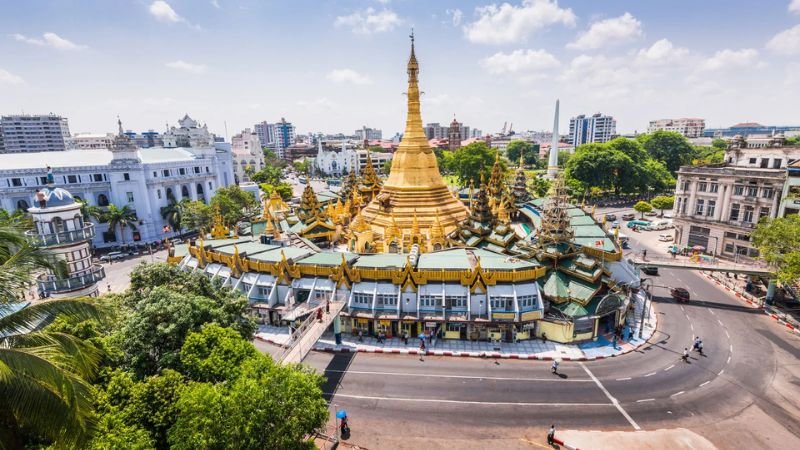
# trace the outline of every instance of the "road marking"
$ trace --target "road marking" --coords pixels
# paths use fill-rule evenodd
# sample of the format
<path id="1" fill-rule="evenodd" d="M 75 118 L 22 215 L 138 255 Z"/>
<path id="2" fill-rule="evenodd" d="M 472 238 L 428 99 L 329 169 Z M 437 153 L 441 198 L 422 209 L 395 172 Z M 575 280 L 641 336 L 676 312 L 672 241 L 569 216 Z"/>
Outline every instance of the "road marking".
<path id="1" fill-rule="evenodd" d="M 645 375 L 644 376 L 644 377 L 648 377 L 652 376 L 656 374 L 656 372 L 652 372 L 650 373 L 649 373 Z"/>
<path id="2" fill-rule="evenodd" d="M 626 377 L 624 378 L 619 378 L 615 380 L 617 381 L 625 381 L 633 379 L 630 377 Z"/>
<path id="3" fill-rule="evenodd" d="M 731 356 L 730 355 L 727 359 L 726 365 L 727 364 L 729 364 L 731 360 Z"/>
<path id="4" fill-rule="evenodd" d="M 335 393 L 327 393 L 324 395 L 332 395 L 338 398 L 345 398 L 371 400 L 379 400 L 405 402 L 440 403 L 455 404 L 485 405 L 490 406 L 615 406 L 611 403 L 566 403 L 534 402 L 491 402 L 477 401 L 421 398 L 385 397 Z"/>
<path id="5" fill-rule="evenodd" d="M 655 401 L 655 399 L 653 398 L 647 398 L 649 399 L 643 399 L 635 401 L 638 403 L 653 401 Z"/>
<path id="6" fill-rule="evenodd" d="M 668 371 L 674 367 L 676 365 L 674 364 L 672 365 L 671 365 L 668 367 L 664 369 L 664 371 Z"/>
<path id="7" fill-rule="evenodd" d="M 727 338 L 730 339 L 730 336 L 727 329 L 726 328 L 725 333 Z"/>
<path id="8" fill-rule="evenodd" d="M 530 440 L 522 438 L 520 438 L 520 441 L 536 446 L 542 448 L 548 449 L 552 449 L 554 447 L 550 446 L 545 446 Z"/>
<path id="9" fill-rule="evenodd" d="M 719 322 L 720 326 L 724 327 L 724 326 L 723 322 L 719 319 L 718 320 L 718 324 Z"/>
<path id="10" fill-rule="evenodd" d="M 692 323 L 690 321 L 690 327 L 692 331 L 693 332 L 694 332 L 694 328 Z M 694 335 L 693 336 L 694 338 Z"/>
<path id="11" fill-rule="evenodd" d="M 709 312 L 713 315 L 715 315 L 715 312 L 709 307 L 707 308 Z"/>
<path id="12" fill-rule="evenodd" d="M 685 391 L 680 391 L 676 393 L 671 395 L 670 397 L 676 397 L 685 393 Z"/>
<path id="13" fill-rule="evenodd" d="M 718 374 L 718 376 L 720 376 L 724 373 L 724 369 L 722 369 Z"/>
<path id="14" fill-rule="evenodd" d="M 729 348 L 730 348 L 730 352 L 733 353 L 733 348 L 732 343 Z"/>
<path id="15" fill-rule="evenodd" d="M 680 306 L 681 309 L 684 313 L 685 311 L 685 310 L 684 306 Z"/>
<path id="16" fill-rule="evenodd" d="M 555 378 L 524 378 L 502 377 L 480 376 L 452 375 L 438 374 L 418 373 L 410 372 L 406 373 L 388 372 L 341 370 L 331 369 L 324 372 L 330 372 L 350 374 L 375 375 L 392 376 L 420 376 L 436 378 L 471 379 L 499 381 L 542 381 L 565 382 L 592 382 L 592 379 L 569 378 L 565 379 Z"/>
<path id="17" fill-rule="evenodd" d="M 622 407 L 619 403 L 606 389 L 603 385 L 594 375 L 583 363 L 579 363 L 580 365 L 589 376 L 604 393 L 618 410 L 628 421 L 636 431 L 642 429 Z"/>
<path id="18" fill-rule="evenodd" d="M 702 387 L 710 383 L 710 379 L 709 381 L 707 381 L 699 385 L 699 387 Z"/>

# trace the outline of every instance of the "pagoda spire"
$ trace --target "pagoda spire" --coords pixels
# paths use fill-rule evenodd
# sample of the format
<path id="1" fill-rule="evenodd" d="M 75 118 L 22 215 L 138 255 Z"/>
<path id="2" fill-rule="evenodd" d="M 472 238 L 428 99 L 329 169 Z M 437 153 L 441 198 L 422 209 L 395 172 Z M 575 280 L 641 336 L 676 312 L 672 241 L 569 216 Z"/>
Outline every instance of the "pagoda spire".
<path id="1" fill-rule="evenodd" d="M 548 165 L 547 174 L 548 178 L 553 179 L 559 170 L 558 164 L 559 124 L 559 100 L 557 99 L 555 107 L 554 122 Z"/>

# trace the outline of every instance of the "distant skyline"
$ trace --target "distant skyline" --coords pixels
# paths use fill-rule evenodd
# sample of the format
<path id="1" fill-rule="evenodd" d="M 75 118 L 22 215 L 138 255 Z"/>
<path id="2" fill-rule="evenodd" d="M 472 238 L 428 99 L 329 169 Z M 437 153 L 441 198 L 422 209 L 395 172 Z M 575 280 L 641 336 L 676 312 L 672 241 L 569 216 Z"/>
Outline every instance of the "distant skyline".
<path id="1" fill-rule="evenodd" d="M 619 133 L 644 132 L 650 119 L 702 116 L 709 128 L 726 127 L 742 121 L 784 126 L 800 124 L 796 106 L 800 87 L 800 0 L 677 0 L 669 2 L 566 0 L 462 1 L 370 0 L 265 2 L 258 0 L 118 0 L 74 2 L 31 0 L 6 7 L 0 19 L 0 114 L 58 114 L 69 118 L 71 133 L 115 131 L 117 114 L 129 130 L 163 129 L 187 113 L 208 126 L 215 134 L 228 137 L 263 120 L 274 122 L 285 116 L 301 132 L 349 133 L 363 125 L 382 129 L 385 138 L 404 129 L 406 73 L 410 28 L 416 31 L 424 122 L 448 123 L 452 118 L 490 134 L 499 131 L 506 121 L 517 130 L 549 130 L 556 98 L 561 98 L 561 132 L 566 133 L 570 116 L 600 112 L 615 117 Z"/>

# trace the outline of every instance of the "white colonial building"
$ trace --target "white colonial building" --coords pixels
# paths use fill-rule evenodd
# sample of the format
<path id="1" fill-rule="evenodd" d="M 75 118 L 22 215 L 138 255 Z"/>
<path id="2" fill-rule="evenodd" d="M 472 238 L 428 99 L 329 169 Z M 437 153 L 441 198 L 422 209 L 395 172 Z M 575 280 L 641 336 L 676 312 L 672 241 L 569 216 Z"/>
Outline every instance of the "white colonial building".
<path id="1" fill-rule="evenodd" d="M 359 175 L 366 167 L 368 150 L 356 148 L 357 146 L 346 141 L 342 141 L 339 148 L 332 146 L 327 146 L 318 138 L 318 151 L 314 163 L 315 168 L 324 174 L 335 176 L 341 176 L 352 171 Z M 393 153 L 387 152 L 368 152 L 372 162 L 373 168 L 377 173 L 382 173 L 384 164 L 388 161 L 392 161 Z"/>
<path id="2" fill-rule="evenodd" d="M 208 147 L 213 147 L 215 142 L 215 136 L 208 131 L 206 123 L 200 126 L 198 122 L 192 119 L 186 114 L 183 118 L 178 121 L 180 127 L 169 127 L 162 137 L 164 148 L 187 147 L 193 147 L 197 148 Z"/>
<path id="3" fill-rule="evenodd" d="M 240 133 L 232 137 L 231 144 L 232 154 L 234 166 L 234 174 L 237 182 L 249 181 L 249 177 L 246 173 L 246 168 L 250 166 L 255 173 L 264 168 L 264 156 L 261 142 L 257 133 L 247 128 Z"/>
<path id="4" fill-rule="evenodd" d="M 52 152 L 0 154 L 0 207 L 9 211 L 20 209 L 26 210 L 35 205 L 35 189 L 57 186 L 68 189 L 75 199 L 104 208 L 114 204 L 120 207 L 128 205 L 136 212 L 138 219 L 135 231 L 127 226 L 122 237 L 119 229 L 109 230 L 107 223 L 97 223 L 93 244 L 100 247 L 133 242 L 152 242 L 166 237 L 162 229 L 166 223 L 160 212 L 161 207 L 166 206 L 171 197 L 178 201 L 184 198 L 208 202 L 217 189 L 234 183 L 232 157 L 225 145 L 214 145 L 213 138 L 194 131 L 189 143 L 197 144 L 180 148 L 137 148 L 127 135 L 122 133 L 120 123 L 120 133 L 115 138 L 110 149 L 93 149 Z M 52 170 L 55 185 L 47 186 L 48 165 Z"/>

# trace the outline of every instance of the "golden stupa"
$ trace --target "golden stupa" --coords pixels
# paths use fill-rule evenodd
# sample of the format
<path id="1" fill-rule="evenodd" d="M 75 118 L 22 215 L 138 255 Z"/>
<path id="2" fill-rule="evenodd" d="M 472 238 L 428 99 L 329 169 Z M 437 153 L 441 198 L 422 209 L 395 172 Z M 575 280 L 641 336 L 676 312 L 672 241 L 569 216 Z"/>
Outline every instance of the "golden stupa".
<path id="1" fill-rule="evenodd" d="M 429 234 L 431 228 L 438 219 L 438 226 L 448 233 L 456 229 L 458 224 L 468 216 L 467 208 L 450 191 L 440 174 L 435 154 L 430 147 L 424 131 L 420 111 L 420 93 L 418 83 L 419 66 L 414 51 L 414 38 L 412 33 L 411 40 L 411 53 L 408 63 L 407 122 L 402 140 L 393 157 L 390 173 L 379 193 L 362 211 L 362 218 L 378 233 L 384 236 L 387 228 L 399 227 L 401 231 L 411 229 L 416 216 L 417 225 L 422 233 Z"/>

